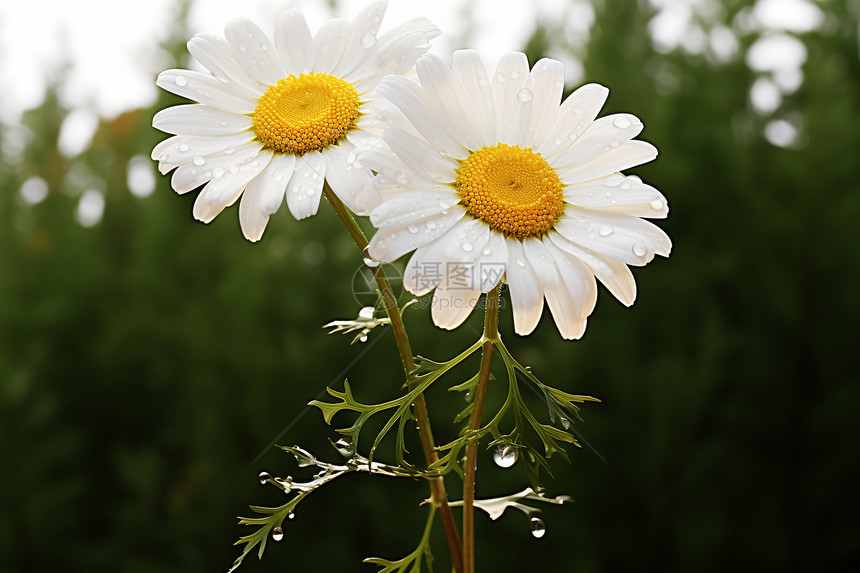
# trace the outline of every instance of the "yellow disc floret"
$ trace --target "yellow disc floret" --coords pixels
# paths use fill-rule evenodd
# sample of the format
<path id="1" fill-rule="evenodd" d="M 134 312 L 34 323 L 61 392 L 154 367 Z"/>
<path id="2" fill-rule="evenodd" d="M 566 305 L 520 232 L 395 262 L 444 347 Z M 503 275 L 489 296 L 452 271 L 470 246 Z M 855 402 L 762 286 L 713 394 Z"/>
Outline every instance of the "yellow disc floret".
<path id="1" fill-rule="evenodd" d="M 298 76 L 291 75 L 268 87 L 267 91 L 260 97 L 253 115 L 253 129 L 257 137 L 266 147 L 280 152 L 300 155 L 311 150 L 319 150 L 338 142 L 353 128 L 358 117 L 360 104 L 357 91 L 350 83 L 334 76 L 322 73 L 303 73 Z"/>
<path id="2" fill-rule="evenodd" d="M 564 207 L 564 187 L 557 174 L 539 153 L 533 152 L 531 148 L 500 144 L 480 149 L 462 161 L 457 173 L 455 186 L 468 213 L 508 237 L 524 238 L 542 235 L 550 230 L 562 215 Z"/>

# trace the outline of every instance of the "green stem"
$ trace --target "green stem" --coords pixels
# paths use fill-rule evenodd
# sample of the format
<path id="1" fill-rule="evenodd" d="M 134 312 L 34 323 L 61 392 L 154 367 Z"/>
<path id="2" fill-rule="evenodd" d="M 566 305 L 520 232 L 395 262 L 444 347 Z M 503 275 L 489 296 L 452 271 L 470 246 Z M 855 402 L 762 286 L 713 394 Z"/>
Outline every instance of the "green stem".
<path id="1" fill-rule="evenodd" d="M 391 323 L 407 382 L 411 384 L 411 373 L 415 368 L 412 351 L 397 301 L 381 264 L 372 268 L 373 274 L 379 288 L 385 308 Z M 460 540 L 451 510 L 448 504 L 444 482 L 441 477 L 430 479 L 431 498 L 434 506 L 440 510 L 440 516 L 445 530 L 453 565 L 456 573 L 463 573 L 463 567 L 460 546 Z M 413 409 L 426 462 L 428 466 L 439 460 L 430 424 L 429 415 L 423 393 L 413 401 Z M 369 242 L 349 210 L 331 189 L 326 180 L 323 190 L 326 198 L 329 202 L 364 256 Z"/>
<path id="2" fill-rule="evenodd" d="M 496 285 L 486 296 L 485 318 L 481 366 L 473 400 L 474 405 L 470 419 L 469 430 L 473 432 L 477 431 L 480 427 L 492 359 L 494 344 L 499 341 L 498 324 L 498 316 L 500 296 L 500 285 Z M 463 554 L 465 573 L 474 573 L 475 569 L 474 550 L 474 512 L 475 474 L 477 462 L 477 448 L 478 444 L 477 440 L 467 447 L 463 496 Z"/>

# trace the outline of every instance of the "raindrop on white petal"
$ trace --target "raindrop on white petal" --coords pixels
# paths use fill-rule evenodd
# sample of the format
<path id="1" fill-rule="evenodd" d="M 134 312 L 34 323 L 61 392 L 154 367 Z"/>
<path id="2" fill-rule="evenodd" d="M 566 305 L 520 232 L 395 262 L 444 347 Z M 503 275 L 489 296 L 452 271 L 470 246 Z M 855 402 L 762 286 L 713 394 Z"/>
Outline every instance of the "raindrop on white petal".
<path id="1" fill-rule="evenodd" d="M 505 81 L 505 77 L 503 73 L 498 73 L 495 78 L 497 82 L 501 83 Z"/>
<path id="2" fill-rule="evenodd" d="M 403 171 L 398 171 L 395 175 L 395 180 L 397 184 L 402 185 L 408 185 L 409 181 L 408 175 Z"/>
<path id="3" fill-rule="evenodd" d="M 191 149 L 190 148 L 189 144 L 185 143 L 180 143 L 178 147 L 179 151 L 185 153 L 183 152 L 187 152 Z"/>
<path id="4" fill-rule="evenodd" d="M 532 517 L 530 520 L 530 529 L 533 537 L 537 538 L 541 538 L 545 535 L 546 531 L 546 526 L 544 522 L 541 518 L 537 517 Z"/>
<path id="5" fill-rule="evenodd" d="M 417 233 L 419 228 L 413 225 L 411 225 L 408 227 L 408 231 L 413 234 Z"/>
<path id="6" fill-rule="evenodd" d="M 228 168 L 229 173 L 234 174 L 238 173 L 239 172 L 239 168 L 235 165 L 230 165 Z"/>
<path id="7" fill-rule="evenodd" d="M 436 222 L 432 220 L 425 222 L 425 225 L 428 230 L 432 230 L 436 228 L 437 226 Z"/>
<path id="8" fill-rule="evenodd" d="M 272 476 L 267 472 L 263 471 L 259 473 L 260 485 L 264 485 L 268 482 L 266 481 L 272 478 Z"/>
<path id="9" fill-rule="evenodd" d="M 470 252 L 474 249 L 472 243 L 468 242 L 464 242 L 461 246 L 462 250 L 466 252 Z"/>
<path id="10" fill-rule="evenodd" d="M 185 77 L 183 76 L 176 76 L 174 80 L 174 83 L 178 86 L 183 87 L 187 85 L 187 81 Z"/>
<path id="11" fill-rule="evenodd" d="M 226 127 L 227 126 L 227 122 L 226 120 L 222 120 L 220 123 L 220 124 L 222 127 Z"/>
<path id="12" fill-rule="evenodd" d="M 482 87 L 488 86 L 487 85 L 488 83 L 486 79 L 482 77 L 478 79 L 478 85 Z"/>
<path id="13" fill-rule="evenodd" d="M 613 119 L 613 125 L 620 129 L 626 129 L 630 127 L 633 123 L 627 117 L 621 116 Z"/>
<path id="14" fill-rule="evenodd" d="M 524 103 L 530 101 L 533 96 L 533 92 L 527 88 L 523 88 L 518 92 L 517 97 L 519 101 Z"/>
<path id="15" fill-rule="evenodd" d="M 219 179 L 224 176 L 225 173 L 223 169 L 219 167 L 217 167 L 213 170 L 212 174 L 215 179 Z"/>
<path id="16" fill-rule="evenodd" d="M 577 134 L 573 133 L 569 135 L 568 138 L 570 141 L 574 141 L 578 138 Z"/>
<path id="17" fill-rule="evenodd" d="M 554 82 L 554 86 L 557 88 L 563 88 L 564 84 L 563 80 L 559 79 L 556 79 Z"/>
<path id="18" fill-rule="evenodd" d="M 604 151 L 608 151 L 610 150 L 610 146 L 606 145 L 608 146 L 604 146 Z"/>
<path id="19" fill-rule="evenodd" d="M 526 267 L 526 262 L 519 258 L 516 258 L 516 265 L 522 268 Z"/>
<path id="20" fill-rule="evenodd" d="M 604 225 L 599 228 L 598 234 L 602 237 L 606 237 L 612 234 L 613 232 L 613 228 L 608 225 Z"/>
<path id="21" fill-rule="evenodd" d="M 361 47 L 366 48 L 372 47 L 377 43 L 377 39 L 375 35 L 369 32 L 367 32 L 361 37 L 360 42 Z"/>
<path id="22" fill-rule="evenodd" d="M 574 114 L 579 115 L 582 111 L 583 110 L 579 107 L 576 107 L 574 110 Z"/>
<path id="23" fill-rule="evenodd" d="M 628 181 L 626 181 L 620 185 L 620 189 L 626 190 L 630 189 L 631 185 Z"/>
<path id="24" fill-rule="evenodd" d="M 192 161 L 194 165 L 198 166 L 202 166 L 206 164 L 206 159 L 202 156 L 195 156 Z"/>
<path id="25" fill-rule="evenodd" d="M 645 256 L 647 252 L 647 249 L 645 245 L 641 243 L 635 243 L 632 248 L 634 255 L 641 257 Z"/>
<path id="26" fill-rule="evenodd" d="M 369 246 L 363 250 L 363 261 L 366 266 L 372 268 L 378 267 L 380 265 L 380 261 L 377 260 L 370 255 L 369 250 Z"/>
<path id="27" fill-rule="evenodd" d="M 654 200 L 649 203 L 650 207 L 655 210 L 661 210 L 663 207 L 663 202 L 660 200 Z"/>
<path id="28" fill-rule="evenodd" d="M 518 79 L 519 79 L 520 75 L 518 71 L 514 70 L 512 72 L 511 70 L 510 77 L 515 80 Z"/>
<path id="29" fill-rule="evenodd" d="M 612 140 L 611 145 L 614 149 L 614 147 L 618 147 L 620 145 L 620 141 L 616 139 L 614 140 Z"/>
<path id="30" fill-rule="evenodd" d="M 563 141 L 561 137 L 556 136 L 553 140 L 553 143 L 556 145 L 561 145 L 561 144 Z"/>
<path id="31" fill-rule="evenodd" d="M 275 527 L 272 531 L 272 539 L 277 542 L 282 540 L 284 536 L 283 529 L 279 526 Z"/>
<path id="32" fill-rule="evenodd" d="M 493 453 L 493 459 L 497 466 L 504 468 L 509 468 L 513 466 L 517 460 L 518 455 L 517 453 L 517 449 L 508 444 L 503 444 L 498 446 L 497 446 Z"/>

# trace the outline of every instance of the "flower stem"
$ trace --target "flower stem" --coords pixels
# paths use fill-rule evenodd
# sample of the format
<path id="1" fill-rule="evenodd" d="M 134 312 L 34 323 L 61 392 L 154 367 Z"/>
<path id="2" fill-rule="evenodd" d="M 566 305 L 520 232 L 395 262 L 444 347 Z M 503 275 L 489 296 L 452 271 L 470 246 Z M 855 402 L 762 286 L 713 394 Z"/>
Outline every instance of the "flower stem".
<path id="1" fill-rule="evenodd" d="M 371 269 L 379 288 L 396 340 L 407 383 L 411 383 L 411 373 L 415 367 L 412 351 L 397 301 L 381 264 Z M 451 554 L 452 563 L 456 573 L 463 573 L 463 567 L 459 534 L 448 501 L 443 479 L 437 476 L 429 480 L 433 505 L 440 510 L 440 515 L 446 535 Z M 423 394 L 419 394 L 412 405 L 426 462 L 428 466 L 439 459 L 436 451 L 427 408 Z M 366 237 L 348 209 L 332 190 L 326 180 L 323 190 L 326 198 L 363 254 L 369 243 Z"/>
<path id="2" fill-rule="evenodd" d="M 494 343 L 499 340 L 498 325 L 498 316 L 500 296 L 500 285 L 496 285 L 486 296 L 485 318 L 481 366 L 473 400 L 473 408 L 468 429 L 473 432 L 479 430 L 486 393 L 493 353 Z M 475 477 L 477 462 L 477 449 L 478 445 L 477 441 L 470 444 L 467 449 L 463 495 L 463 554 L 465 573 L 475 573 L 474 550 L 474 511 Z"/>

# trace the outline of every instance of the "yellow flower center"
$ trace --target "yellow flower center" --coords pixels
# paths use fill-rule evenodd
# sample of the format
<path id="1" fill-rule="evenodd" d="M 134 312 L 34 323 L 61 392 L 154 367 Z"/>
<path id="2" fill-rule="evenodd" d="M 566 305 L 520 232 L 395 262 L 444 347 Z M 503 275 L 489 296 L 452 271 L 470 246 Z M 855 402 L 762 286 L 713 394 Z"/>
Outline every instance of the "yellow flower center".
<path id="1" fill-rule="evenodd" d="M 300 155 L 311 150 L 319 150 L 336 143 L 353 128 L 358 117 L 360 104 L 357 91 L 348 81 L 323 73 L 303 73 L 298 76 L 291 75 L 268 87 L 267 91 L 260 97 L 253 115 L 253 129 L 257 137 L 266 147 L 280 152 Z"/>
<path id="2" fill-rule="evenodd" d="M 533 152 L 531 148 L 499 144 L 480 149 L 461 162 L 457 175 L 455 186 L 468 213 L 508 237 L 524 238 L 541 235 L 552 229 L 564 211 L 564 187 L 557 174 L 539 153 Z"/>

